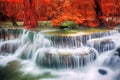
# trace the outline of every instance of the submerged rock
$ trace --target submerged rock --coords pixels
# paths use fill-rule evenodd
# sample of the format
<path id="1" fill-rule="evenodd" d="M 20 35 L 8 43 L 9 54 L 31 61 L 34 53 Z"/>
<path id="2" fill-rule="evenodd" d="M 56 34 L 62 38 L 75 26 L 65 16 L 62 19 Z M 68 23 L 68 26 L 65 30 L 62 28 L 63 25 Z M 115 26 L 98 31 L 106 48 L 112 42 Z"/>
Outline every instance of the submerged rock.
<path id="1" fill-rule="evenodd" d="M 102 75 L 107 75 L 107 71 L 103 69 L 99 69 L 98 72 Z"/>

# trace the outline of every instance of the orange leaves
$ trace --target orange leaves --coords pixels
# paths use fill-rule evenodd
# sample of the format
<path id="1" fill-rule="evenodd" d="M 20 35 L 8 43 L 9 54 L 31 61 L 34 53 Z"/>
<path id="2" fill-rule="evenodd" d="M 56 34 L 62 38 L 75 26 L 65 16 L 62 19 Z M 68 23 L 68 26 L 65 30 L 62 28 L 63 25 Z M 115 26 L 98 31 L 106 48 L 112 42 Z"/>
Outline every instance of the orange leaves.
<path id="1" fill-rule="evenodd" d="M 102 0 L 101 3 L 102 7 L 101 5 L 102 11 L 102 13 L 106 16 L 110 16 L 115 15 L 117 11 L 116 12 L 118 3 L 115 2 L 118 0 L 105 0 L 107 1 Z"/>
<path id="2" fill-rule="evenodd" d="M 116 24 L 118 24 L 117 18 L 118 18 L 119 15 L 120 17 L 120 11 L 119 0 L 101 0 L 101 7 L 102 11 L 101 12 L 103 13 L 101 17 L 102 20 L 105 26 L 108 26 L 106 27 L 111 28 L 115 27 Z"/>
<path id="3" fill-rule="evenodd" d="M 22 0 L 2 0 L 3 2 L 7 2 L 18 3 L 22 2 Z"/>
<path id="4" fill-rule="evenodd" d="M 38 15 L 36 13 L 35 4 L 34 0 L 29 1 L 31 0 L 25 0 L 24 3 L 24 13 L 25 11 L 24 16 L 25 14 L 24 21 L 24 27 L 28 29 L 35 28 L 38 26 L 37 23 L 37 19 L 36 15 Z"/>
<path id="5" fill-rule="evenodd" d="M 62 22 L 68 20 L 74 21 L 76 23 L 80 25 L 84 25 L 92 27 L 98 27 L 101 20 L 101 23 L 106 25 L 109 26 L 120 23 L 120 21 L 118 17 L 120 17 L 120 0 L 30 0 L 33 1 L 32 4 L 31 8 L 30 10 L 30 5 L 26 4 L 26 10 L 29 10 L 24 13 L 25 15 L 29 15 L 28 17 L 29 20 L 32 21 L 32 19 L 29 19 L 30 16 L 34 16 L 37 12 L 37 19 L 42 21 L 45 20 L 51 20 L 53 24 L 53 26 L 57 26 Z M 0 0 L 0 1 L 5 2 L 6 2 L 7 6 L 6 8 L 6 5 L 2 7 L 0 11 L 4 10 L 4 12 L 8 17 L 13 16 L 18 18 L 16 19 L 23 20 L 23 9 L 21 11 L 21 8 L 23 8 L 23 5 L 21 2 L 23 2 L 23 0 Z M 107 21 L 107 18 L 110 17 L 114 19 L 112 19 Z M 0 3 L 0 6 L 1 6 L 5 4 L 3 4 Z M 30 1 L 28 0 L 24 0 L 24 2 L 26 1 Z M 33 12 L 29 11 L 32 10 L 33 10 Z M 32 9 L 36 9 L 36 11 L 34 10 Z M 32 23 L 33 22 L 29 23 L 32 24 Z M 116 17 L 115 19 L 113 18 Z M 99 10 L 98 8 L 99 6 Z M 8 13 L 5 13 L 6 12 Z M 36 20 L 36 17 L 35 18 Z"/>
<path id="6" fill-rule="evenodd" d="M 47 4 L 51 1 L 49 0 L 44 0 L 43 2 Z"/>
<path id="7" fill-rule="evenodd" d="M 56 20 L 52 20 L 52 25 L 55 27 L 57 27 L 60 22 L 61 21 Z"/>
<path id="8" fill-rule="evenodd" d="M 0 5 L 1 9 L 0 7 L 1 10 L 0 10 L 2 14 L 6 15 L 7 20 L 12 20 L 14 17 L 14 19 L 18 19 L 18 14 L 23 11 L 22 8 L 22 1 L 24 0 L 0 0 L 3 2 L 0 2 L 1 4 Z M 18 4 L 19 4 L 19 5 L 18 6 Z M 20 15 L 20 17 L 21 17 L 21 16 Z"/>
<path id="9" fill-rule="evenodd" d="M 98 20 L 94 20 L 92 21 L 87 21 L 87 25 L 94 28 L 99 26 L 99 21 Z"/>
<path id="10" fill-rule="evenodd" d="M 61 22 L 69 20 L 74 21 L 76 23 L 82 23 L 82 20 L 80 20 L 81 16 L 80 18 L 81 14 L 79 14 L 79 10 L 76 8 L 74 7 L 76 6 L 71 6 L 74 4 L 73 1 L 69 0 L 67 0 L 59 2 L 59 5 L 56 6 L 57 9 L 56 10 L 55 12 L 54 10 L 55 14 L 52 19 L 53 26 L 58 26 Z M 57 4 L 56 2 L 55 4 Z M 62 6 L 59 6 L 60 5 Z"/>

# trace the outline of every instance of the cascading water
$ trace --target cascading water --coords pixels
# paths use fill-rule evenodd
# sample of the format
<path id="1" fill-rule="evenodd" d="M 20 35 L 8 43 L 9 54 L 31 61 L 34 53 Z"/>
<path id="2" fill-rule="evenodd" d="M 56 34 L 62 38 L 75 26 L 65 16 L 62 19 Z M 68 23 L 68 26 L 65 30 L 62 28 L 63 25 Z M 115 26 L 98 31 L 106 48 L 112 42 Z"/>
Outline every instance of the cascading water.
<path id="1" fill-rule="evenodd" d="M 47 34 L 46 37 L 50 40 L 51 40 L 54 46 L 54 47 L 59 48 L 69 48 L 67 49 L 73 48 L 77 48 L 83 45 L 86 45 L 86 42 L 89 40 L 96 38 L 105 37 L 118 33 L 118 31 L 114 30 L 110 30 L 112 31 L 100 32 L 92 34 L 88 35 L 90 34 L 86 35 L 88 34 L 84 35 L 84 32 L 83 35 L 70 35 L 66 36 L 62 35 L 61 36 L 57 35 L 53 35 L 51 34 L 52 35 Z"/>
<path id="2" fill-rule="evenodd" d="M 87 47 L 88 46 L 84 46 L 80 45 L 84 42 L 80 41 L 80 40 L 82 37 L 67 38 L 67 37 L 62 38 L 56 37 L 53 39 L 58 39 L 58 41 L 54 40 L 55 41 L 51 40 L 50 38 L 46 38 L 46 36 L 39 32 L 37 33 L 38 32 L 27 31 L 23 31 L 23 35 L 20 37 L 16 39 L 12 40 L 3 41 L 1 45 L 1 49 L 4 46 L 6 50 L 7 45 L 6 47 L 5 45 L 12 44 L 10 43 L 15 44 L 17 49 L 14 50 L 16 50 L 14 55 L 17 56 L 21 57 L 25 59 L 29 59 L 31 58 L 35 62 L 41 66 L 43 66 L 51 68 L 78 68 L 82 67 L 91 62 L 95 60 L 98 55 L 97 51 L 93 48 Z M 55 43 L 54 45 L 54 41 L 57 42 L 59 43 L 57 45 L 61 47 L 57 47 Z M 8 48 L 8 49 L 13 47 L 13 45 L 10 45 Z M 19 44 L 19 47 L 16 45 Z M 3 52 L 7 52 L 7 50 L 6 51 Z M 68 39 L 68 43 L 67 41 Z M 63 40 L 60 40 L 61 39 Z M 61 42 L 58 42 L 59 41 Z M 16 42 L 18 43 L 15 43 Z M 80 43 L 77 43 L 78 42 Z"/>
<path id="3" fill-rule="evenodd" d="M 98 80 L 119 80 L 119 74 L 120 69 L 117 67 L 120 66 L 120 59 L 119 57 L 115 55 L 116 51 L 116 49 L 120 47 L 120 38 L 119 40 L 120 35 L 119 31 L 115 30 L 108 31 L 104 32 L 100 32 L 87 35 L 66 36 L 60 36 L 48 34 L 44 34 L 43 32 L 39 32 L 23 30 L 12 30 L 2 29 L 4 30 L 0 30 L 0 65 L 2 65 L 6 66 L 8 62 L 21 59 L 22 60 L 29 60 L 33 63 L 38 65 L 41 67 L 45 67 L 51 69 L 52 69 L 51 73 L 54 74 L 61 76 L 60 78 L 50 79 L 53 80 L 62 80 L 66 79 L 71 80 L 75 79 L 76 80 L 97 80 L 97 78 L 101 78 Z M 88 74 L 89 78 L 88 78 L 84 75 Z M 114 68 L 117 69 L 113 73 Z M 106 77 L 101 75 L 106 74 Z M 62 71 L 65 70 L 65 72 Z M 59 73 L 56 72 L 60 71 L 59 72 Z M 65 77 L 68 76 L 70 77 Z"/>

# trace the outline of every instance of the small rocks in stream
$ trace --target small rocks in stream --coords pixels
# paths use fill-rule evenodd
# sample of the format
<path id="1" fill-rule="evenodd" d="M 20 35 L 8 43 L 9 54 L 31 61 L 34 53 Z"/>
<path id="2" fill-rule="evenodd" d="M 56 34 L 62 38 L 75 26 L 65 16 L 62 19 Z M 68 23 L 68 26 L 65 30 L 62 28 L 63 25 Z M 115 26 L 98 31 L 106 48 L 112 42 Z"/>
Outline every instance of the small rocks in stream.
<path id="1" fill-rule="evenodd" d="M 99 69 L 98 72 L 102 75 L 107 75 L 107 71 L 103 69 Z"/>

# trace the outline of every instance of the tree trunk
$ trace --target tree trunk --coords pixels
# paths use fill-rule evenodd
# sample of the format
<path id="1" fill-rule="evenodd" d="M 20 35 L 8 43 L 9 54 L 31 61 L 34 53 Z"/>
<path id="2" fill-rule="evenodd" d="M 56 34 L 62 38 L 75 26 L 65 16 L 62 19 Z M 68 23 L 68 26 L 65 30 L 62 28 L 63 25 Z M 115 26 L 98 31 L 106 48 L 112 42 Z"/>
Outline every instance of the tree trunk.
<path id="1" fill-rule="evenodd" d="M 104 26 L 104 24 L 102 20 L 101 21 L 100 16 L 102 16 L 102 11 L 100 2 L 102 1 L 100 0 L 94 0 L 96 6 L 95 10 L 97 15 L 97 19 L 99 20 L 100 26 Z"/>
<path id="2" fill-rule="evenodd" d="M 18 26 L 17 22 L 16 21 L 12 21 L 13 26 Z"/>
<path id="3" fill-rule="evenodd" d="M 18 26 L 18 25 L 15 18 L 13 16 L 12 21 L 12 25 L 14 26 Z"/>

